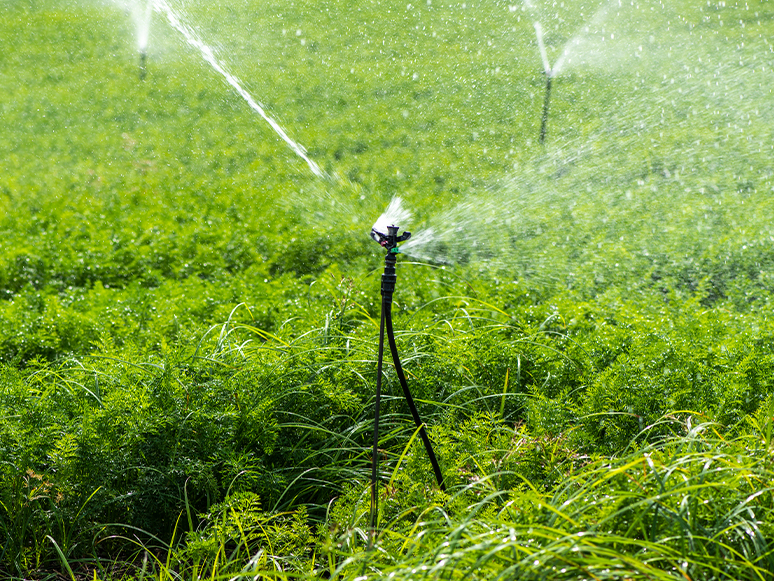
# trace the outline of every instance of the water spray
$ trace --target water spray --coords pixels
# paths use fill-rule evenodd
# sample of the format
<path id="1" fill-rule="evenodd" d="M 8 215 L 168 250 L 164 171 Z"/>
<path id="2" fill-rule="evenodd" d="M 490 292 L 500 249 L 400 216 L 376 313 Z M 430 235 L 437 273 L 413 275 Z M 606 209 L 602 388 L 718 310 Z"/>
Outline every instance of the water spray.
<path id="1" fill-rule="evenodd" d="M 405 231 L 399 236 L 399 226 L 389 225 L 386 233 L 379 232 L 375 226 L 371 231 L 371 238 L 386 249 L 385 268 L 381 280 L 381 291 L 382 299 L 378 354 L 372 458 L 370 524 L 372 545 L 376 532 L 378 505 L 378 457 L 379 421 L 385 328 L 395 369 L 406 400 L 433 468 L 440 489 L 446 491 L 442 473 L 428 436 L 410 392 L 398 355 L 391 315 L 392 301 L 397 279 L 396 270 L 397 255 L 399 251 L 398 244 L 411 238 L 411 233 Z"/>
<path id="2" fill-rule="evenodd" d="M 139 77 L 140 81 L 144 81 L 147 73 L 146 63 L 151 21 L 153 10 L 153 5 L 151 0 L 146 0 L 141 11 L 139 5 L 135 6 L 133 10 L 133 15 L 137 28 L 137 46 L 139 53 Z"/>
<path id="3" fill-rule="evenodd" d="M 291 138 L 285 131 L 266 111 L 243 87 L 239 79 L 228 71 L 225 66 L 215 55 L 213 49 L 202 41 L 193 29 L 183 22 L 178 15 L 170 6 L 167 0 L 151 0 L 152 7 L 164 15 L 171 26 L 181 33 L 189 45 L 199 50 L 202 57 L 208 64 L 226 80 L 247 103 L 250 107 L 264 119 L 281 139 L 293 150 L 296 155 L 306 162 L 313 174 L 318 177 L 330 179 L 329 175 L 325 172 L 308 156 L 305 148 Z"/>

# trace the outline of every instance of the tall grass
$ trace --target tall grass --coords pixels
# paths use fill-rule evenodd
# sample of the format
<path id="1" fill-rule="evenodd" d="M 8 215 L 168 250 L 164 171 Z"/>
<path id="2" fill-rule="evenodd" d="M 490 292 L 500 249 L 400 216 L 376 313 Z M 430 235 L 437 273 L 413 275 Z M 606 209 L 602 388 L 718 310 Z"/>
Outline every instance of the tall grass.
<path id="1" fill-rule="evenodd" d="M 161 357 L 145 358 L 112 352 L 109 344 L 89 358 L 63 360 L 57 367 L 42 362 L 23 372 L 5 367 L 2 408 L 17 415 L 3 430 L 6 483 L 23 469 L 28 475 L 3 491 L 4 564 L 17 574 L 42 569 L 62 552 L 74 570 L 103 562 L 105 571 L 136 567 L 146 550 L 152 556 L 146 570 L 188 572 L 210 569 L 220 576 L 235 574 L 260 551 L 280 576 L 334 568 L 343 576 L 364 574 L 351 563 L 367 561 L 375 574 L 408 575 L 408 569 L 454 575 L 480 568 L 482 578 L 500 569 L 531 575 L 547 567 L 576 572 L 587 566 L 597 576 L 687 574 L 691 579 L 754 574 L 769 566 L 770 505 L 768 447 L 771 440 L 769 362 L 761 348 L 720 325 L 689 349 L 674 345 L 697 322 L 690 316 L 671 318 L 674 330 L 654 339 L 649 318 L 630 318 L 624 330 L 588 324 L 589 305 L 562 304 L 561 313 L 527 304 L 516 325 L 507 311 L 471 297 L 449 296 L 454 309 L 437 312 L 421 308 L 408 318 L 416 329 L 397 332 L 406 372 L 439 456 L 450 496 L 437 491 L 426 459 L 412 436 L 413 426 L 391 370 L 385 372 L 381 531 L 375 556 L 363 545 L 375 350 L 375 324 L 351 326 L 357 307 L 325 314 L 321 326 L 297 337 L 260 330 L 242 305 L 186 348 L 168 348 Z M 670 412 L 673 391 L 689 398 L 700 412 Z M 703 390 L 686 390 L 686 377 L 701 373 Z M 719 345 L 726 350 L 722 365 L 706 356 Z M 499 549 L 499 536 L 513 529 L 515 537 Z M 600 562 L 620 559 L 606 574 Z M 745 403 L 744 398 L 756 384 L 761 391 Z M 723 559 L 716 572 L 708 562 Z M 708 425 L 707 415 L 724 422 Z"/>
<path id="2" fill-rule="evenodd" d="M 613 458 L 577 458 L 563 466 L 563 478 L 552 488 L 524 477 L 510 490 L 497 485 L 506 475 L 493 473 L 454 487 L 447 496 L 436 491 L 430 504 L 414 505 L 409 480 L 394 477 L 382 492 L 384 511 L 374 546 L 369 551 L 367 478 L 362 478 L 322 520 L 315 536 L 277 525 L 285 516 L 250 518 L 250 511 L 218 512 L 219 533 L 213 537 L 210 561 L 201 561 L 201 544 L 167 546 L 165 559 L 143 560 L 136 578 L 181 579 L 325 578 L 472 579 L 772 579 L 774 555 L 771 545 L 772 499 L 770 450 L 762 436 L 723 439 L 711 423 L 694 424 L 690 418 L 663 418 L 675 432 L 674 437 Z M 516 446 L 499 452 L 546 444 L 519 433 Z M 287 535 L 302 534 L 292 554 L 282 553 Z"/>
<path id="3" fill-rule="evenodd" d="M 681 421 L 665 418 L 675 432 L 674 437 L 613 458 L 590 459 L 566 466 L 563 480 L 547 490 L 525 478 L 515 489 L 504 490 L 496 486 L 497 473 L 457 488 L 445 502 L 433 508 L 413 509 L 413 522 L 385 527 L 372 554 L 350 551 L 334 577 L 344 579 L 362 578 L 527 579 L 771 579 L 774 571 L 774 553 L 771 545 L 772 485 L 770 450 L 759 435 L 725 440 L 710 423 L 693 424 L 691 416 Z"/>

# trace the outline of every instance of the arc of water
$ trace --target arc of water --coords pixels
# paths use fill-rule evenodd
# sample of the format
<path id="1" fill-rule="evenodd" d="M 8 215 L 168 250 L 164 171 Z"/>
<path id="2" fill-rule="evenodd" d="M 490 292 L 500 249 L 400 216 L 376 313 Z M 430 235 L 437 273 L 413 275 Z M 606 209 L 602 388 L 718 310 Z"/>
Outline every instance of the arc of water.
<path id="1" fill-rule="evenodd" d="M 398 224 L 404 224 L 408 222 L 412 219 L 412 212 L 403 206 L 402 199 L 398 196 L 394 196 L 391 200 L 388 206 L 379 218 L 377 219 L 372 228 L 382 233 L 387 233 L 387 226 Z"/>
<path id="2" fill-rule="evenodd" d="M 213 50 L 197 37 L 194 31 L 182 22 L 165 0 L 153 0 L 153 5 L 156 10 L 164 14 L 171 26 L 181 33 L 188 43 L 199 50 L 202 56 L 236 91 L 247 103 L 255 111 L 268 123 L 275 132 L 291 149 L 299 157 L 306 162 L 313 174 L 322 178 L 327 177 L 326 173 L 320 168 L 318 164 L 309 158 L 304 148 L 290 137 L 280 125 L 266 113 L 264 109 L 242 86 L 239 80 L 224 67 L 215 56 Z"/>
<path id="3" fill-rule="evenodd" d="M 540 22 L 536 21 L 534 24 L 535 29 L 540 52 L 544 68 L 546 75 L 551 76 L 552 74 L 552 70 L 548 59 L 543 37 L 543 31 Z"/>
<path id="4" fill-rule="evenodd" d="M 583 44 L 584 39 L 591 29 L 597 27 L 607 18 L 610 11 L 614 4 L 621 8 L 621 0 L 606 0 L 597 10 L 590 21 L 577 32 L 565 45 L 553 68 L 554 75 L 557 75 L 563 68 L 567 60 L 575 48 Z"/>
<path id="5" fill-rule="evenodd" d="M 584 35 L 588 34 L 591 29 L 600 25 L 607 17 L 610 10 L 614 5 L 621 6 L 621 0 L 606 0 L 597 10 L 589 22 L 580 29 L 570 40 L 566 42 L 559 56 L 552 67 L 548 59 L 546 48 L 544 42 L 544 35 L 542 26 L 537 19 L 534 24 L 541 57 L 546 75 L 550 77 L 555 77 L 560 73 L 574 49 L 584 43 Z M 536 16 L 534 13 L 534 7 L 529 0 L 525 0 L 524 5 Z"/>
<path id="6" fill-rule="evenodd" d="M 576 34 L 571 40 L 566 43 L 564 47 L 562 52 L 556 62 L 554 68 L 555 73 L 558 74 L 563 67 L 573 48 L 581 44 L 581 38 L 580 34 Z M 589 27 L 585 27 L 587 31 Z"/>
<path id="7" fill-rule="evenodd" d="M 137 29 L 138 29 L 137 43 L 139 52 L 144 53 L 146 52 L 149 38 L 151 17 L 153 9 L 152 2 L 149 0 L 145 3 L 143 12 L 137 15 L 138 23 Z"/>

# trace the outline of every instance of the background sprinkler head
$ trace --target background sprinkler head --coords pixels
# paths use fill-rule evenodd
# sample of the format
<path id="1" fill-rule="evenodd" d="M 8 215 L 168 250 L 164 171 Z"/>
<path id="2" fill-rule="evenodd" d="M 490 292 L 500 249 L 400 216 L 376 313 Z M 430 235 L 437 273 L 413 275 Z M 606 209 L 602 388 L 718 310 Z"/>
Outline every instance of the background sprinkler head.
<path id="1" fill-rule="evenodd" d="M 390 252 L 397 247 L 398 243 L 406 241 L 411 237 L 411 233 L 405 230 L 402 235 L 398 236 L 399 226 L 391 225 L 387 227 L 387 233 L 382 233 L 372 227 L 371 234 L 371 238 Z"/>

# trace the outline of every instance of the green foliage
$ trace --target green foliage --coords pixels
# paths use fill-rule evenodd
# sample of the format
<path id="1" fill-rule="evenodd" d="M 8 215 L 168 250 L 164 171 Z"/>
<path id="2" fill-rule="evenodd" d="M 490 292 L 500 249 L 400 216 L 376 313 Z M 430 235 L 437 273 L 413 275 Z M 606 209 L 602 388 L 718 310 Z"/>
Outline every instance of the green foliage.
<path id="1" fill-rule="evenodd" d="M 762 2 L 519 5 L 477 0 L 437 2 L 169 2 L 223 64 L 329 175 L 318 180 L 276 134 L 155 11 L 151 23 L 147 79 L 139 82 L 131 4 L 44 0 L 8 3 L 0 11 L 0 51 L 3 55 L 0 143 L 0 575 L 11 578 L 144 579 L 332 578 L 771 579 L 771 448 L 774 420 L 772 171 L 771 166 L 772 7 Z M 380 302 L 378 272 L 382 256 L 365 235 L 394 193 L 413 210 L 393 311 L 402 363 L 443 469 L 449 493 L 438 490 L 391 366 L 385 368 L 380 460 L 380 525 L 370 550 L 368 529 L 370 450 Z M 545 83 L 532 25 L 543 23 L 548 59 L 554 64 L 569 41 L 577 58 L 554 79 L 547 144 L 536 146 Z"/>
<path id="2" fill-rule="evenodd" d="M 562 482 L 545 490 L 518 487 L 509 491 L 493 485 L 495 478 L 482 478 L 459 488 L 452 500 L 424 511 L 418 508 L 404 514 L 406 522 L 395 520 L 380 535 L 376 551 L 365 552 L 362 544 L 354 546 L 340 542 L 338 548 L 349 555 L 335 571 L 337 578 L 380 578 L 386 575 L 396 578 L 472 578 L 581 579 L 593 575 L 598 578 L 709 579 L 769 579 L 772 569 L 770 541 L 772 500 L 771 465 L 763 440 L 757 438 L 719 439 L 709 424 L 692 425 L 691 419 L 674 427 L 682 433 L 665 442 L 614 458 L 577 458 L 558 466 Z M 513 429 L 510 434 L 521 440 L 516 448 L 542 446 Z M 510 430 L 500 424 L 499 431 Z"/>
<path id="3" fill-rule="evenodd" d="M 310 557 L 309 550 L 312 538 L 307 522 L 305 511 L 301 509 L 291 514 L 266 514 L 261 509 L 258 496 L 252 493 L 235 493 L 222 502 L 212 506 L 206 514 L 201 515 L 201 524 L 197 530 L 189 532 L 181 559 L 192 560 L 194 569 L 205 571 L 212 568 L 220 556 L 223 563 L 240 563 L 250 560 L 255 554 L 266 553 L 274 566 L 280 569 L 296 570 Z M 228 573 L 228 567 L 221 565 L 220 572 Z"/>

